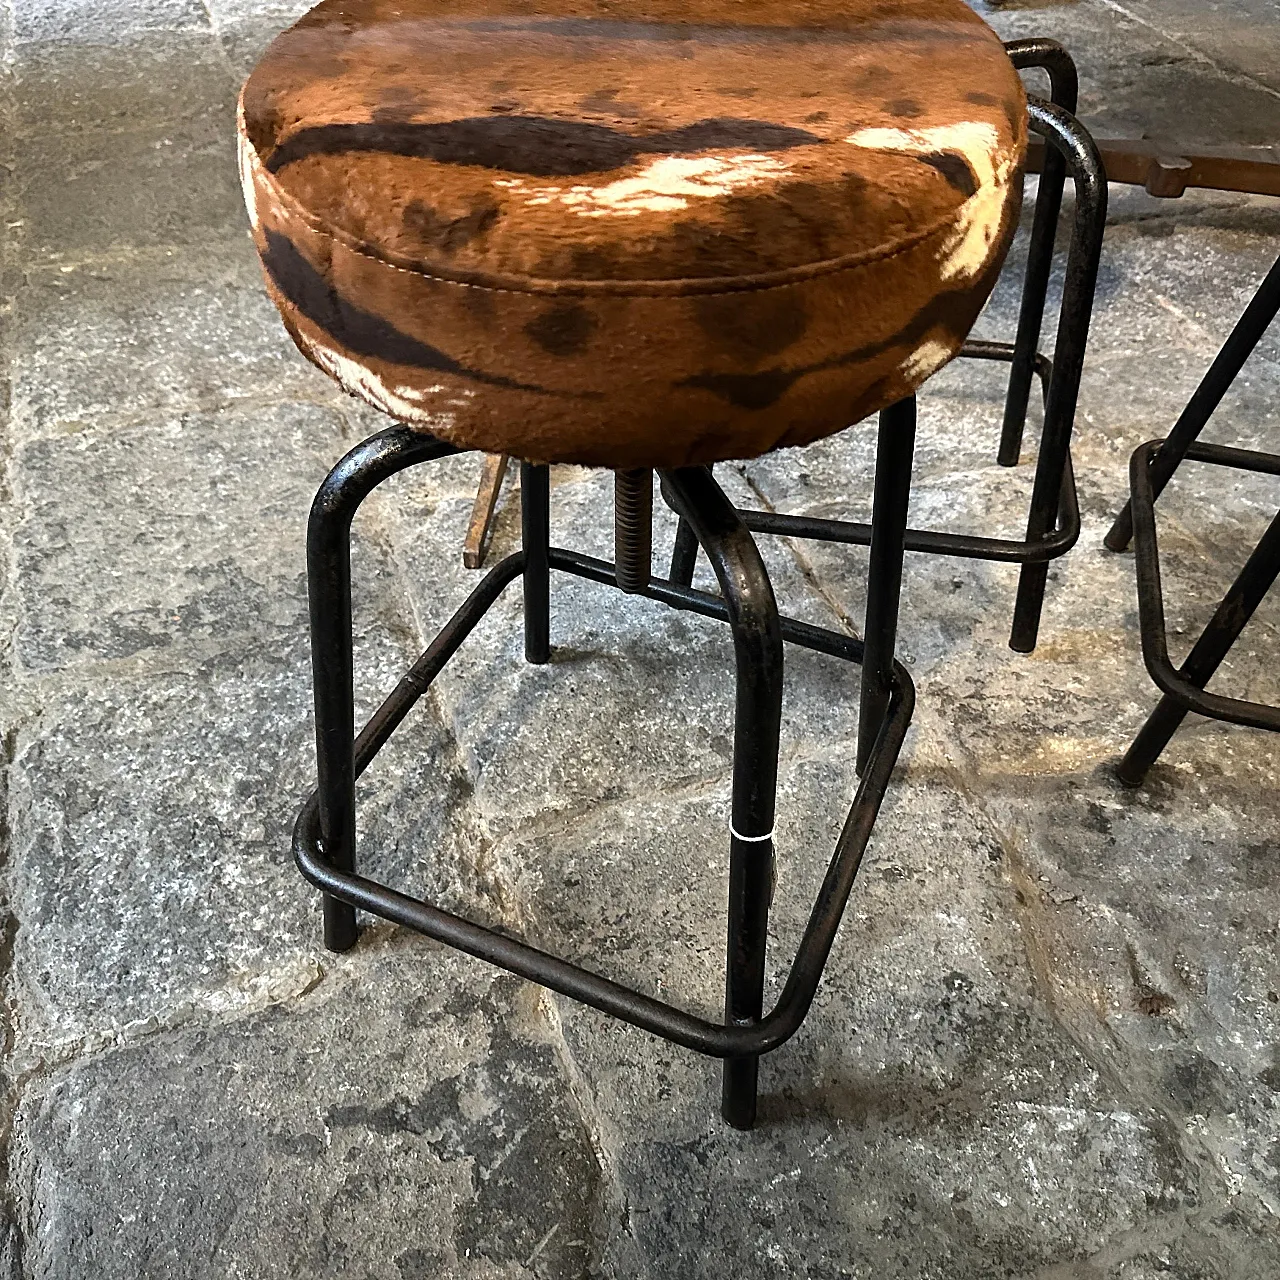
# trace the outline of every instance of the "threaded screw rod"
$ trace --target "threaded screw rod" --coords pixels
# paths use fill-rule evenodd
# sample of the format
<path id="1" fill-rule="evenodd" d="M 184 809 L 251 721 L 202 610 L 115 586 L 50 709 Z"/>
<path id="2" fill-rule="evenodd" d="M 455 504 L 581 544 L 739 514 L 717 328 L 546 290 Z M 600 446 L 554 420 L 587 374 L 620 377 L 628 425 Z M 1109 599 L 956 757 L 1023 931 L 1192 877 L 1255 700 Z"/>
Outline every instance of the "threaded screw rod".
<path id="1" fill-rule="evenodd" d="M 653 472 L 647 468 L 615 471 L 615 561 L 618 587 L 627 593 L 638 594 L 647 590 L 652 575 L 652 540 Z"/>

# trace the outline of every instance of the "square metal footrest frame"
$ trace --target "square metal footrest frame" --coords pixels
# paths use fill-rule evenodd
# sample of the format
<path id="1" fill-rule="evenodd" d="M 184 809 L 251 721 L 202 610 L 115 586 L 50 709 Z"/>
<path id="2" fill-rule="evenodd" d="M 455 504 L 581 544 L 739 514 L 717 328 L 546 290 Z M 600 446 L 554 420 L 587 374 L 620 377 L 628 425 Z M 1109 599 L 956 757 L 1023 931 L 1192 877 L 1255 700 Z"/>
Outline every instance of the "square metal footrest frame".
<path id="1" fill-rule="evenodd" d="M 537 663 L 549 661 L 549 577 L 552 570 L 618 588 L 615 565 L 549 544 L 549 496 L 547 468 L 524 464 L 522 477 L 524 549 L 493 566 L 356 738 L 354 733 L 350 529 L 355 510 L 380 482 L 405 468 L 459 451 L 418 431 L 393 427 L 358 446 L 334 468 L 314 502 L 307 539 L 319 783 L 295 823 L 294 856 L 304 876 L 324 892 L 326 946 L 343 951 L 356 943 L 356 908 L 428 936 L 704 1055 L 724 1059 L 723 1116 L 737 1128 L 755 1123 L 758 1057 L 780 1046 L 797 1030 L 811 1005 L 912 715 L 915 694 L 909 674 L 893 657 L 915 418 L 913 399 L 882 413 L 865 641 L 780 615 L 767 574 L 752 537 L 706 467 L 660 473 L 664 495 L 691 529 L 717 572 L 720 596 L 657 577 L 622 587 L 662 604 L 726 622 L 733 633 L 737 679 L 730 858 L 725 1021 L 711 1022 L 358 873 L 355 855 L 355 782 L 502 592 L 519 577 L 524 586 L 526 658 Z M 778 1002 L 767 1014 L 763 1011 L 765 945 L 774 878 L 773 833 L 785 642 L 863 665 L 859 747 L 860 783 Z"/>

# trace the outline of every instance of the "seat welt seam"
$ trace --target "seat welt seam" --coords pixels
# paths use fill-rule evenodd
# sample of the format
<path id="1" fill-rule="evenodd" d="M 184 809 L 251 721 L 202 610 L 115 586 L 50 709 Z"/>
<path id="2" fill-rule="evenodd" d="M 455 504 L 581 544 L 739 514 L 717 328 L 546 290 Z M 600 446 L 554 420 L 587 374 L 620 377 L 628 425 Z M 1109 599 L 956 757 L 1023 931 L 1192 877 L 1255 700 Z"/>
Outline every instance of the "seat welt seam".
<path id="1" fill-rule="evenodd" d="M 369 249 L 347 233 L 323 223 L 280 186 L 262 164 L 255 147 L 246 139 L 263 181 L 270 186 L 278 199 L 315 234 L 325 237 L 352 253 L 398 272 L 438 283 L 490 292 L 530 295 L 633 297 L 727 296 L 736 293 L 759 292 L 796 287 L 819 279 L 879 263 L 908 252 L 957 223 L 955 214 L 943 217 L 926 227 L 885 247 L 756 275 L 725 277 L 690 277 L 641 280 L 611 279 L 591 280 L 545 280 L 534 277 L 508 277 L 506 283 L 493 283 L 484 279 L 461 279 L 397 263 Z M 982 187 L 956 208 L 956 213 L 984 192 Z M 1022 170 L 1021 163 L 1010 177 L 1016 177 Z"/>

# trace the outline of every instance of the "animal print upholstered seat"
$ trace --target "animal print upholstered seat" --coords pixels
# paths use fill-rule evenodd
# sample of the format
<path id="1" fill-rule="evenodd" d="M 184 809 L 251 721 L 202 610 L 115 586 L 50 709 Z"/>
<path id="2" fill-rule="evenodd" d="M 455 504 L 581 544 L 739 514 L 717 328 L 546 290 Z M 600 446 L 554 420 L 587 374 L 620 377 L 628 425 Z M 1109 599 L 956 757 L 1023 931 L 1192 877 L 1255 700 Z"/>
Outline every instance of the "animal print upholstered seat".
<path id="1" fill-rule="evenodd" d="M 903 397 L 955 354 L 992 287 L 1018 215 L 1025 136 L 1023 88 L 994 33 L 960 0 L 324 0 L 271 46 L 243 88 L 239 129 L 243 184 L 270 291 L 301 350 L 345 387 L 398 419 L 460 445 L 546 462 L 669 467 L 749 456 L 828 435 Z"/>

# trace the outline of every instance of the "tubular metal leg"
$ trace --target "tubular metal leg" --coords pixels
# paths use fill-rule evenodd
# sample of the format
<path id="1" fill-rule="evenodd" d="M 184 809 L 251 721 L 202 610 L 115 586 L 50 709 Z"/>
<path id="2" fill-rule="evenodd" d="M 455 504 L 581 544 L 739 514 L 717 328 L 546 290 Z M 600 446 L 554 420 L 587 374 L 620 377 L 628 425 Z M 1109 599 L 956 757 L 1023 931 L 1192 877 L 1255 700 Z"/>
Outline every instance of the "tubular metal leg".
<path id="1" fill-rule="evenodd" d="M 1014 467 L 1019 461 L 1052 266 L 1052 259 L 1066 175 L 1066 161 L 1060 152 L 1050 146 L 1046 153 L 1038 184 L 1035 207 L 997 461 L 1001 466 Z M 1053 40 L 1031 39 L 1007 43 L 1006 50 L 1017 69 L 1041 68 L 1049 74 L 1051 86 L 1050 101 L 1073 116 L 1077 108 L 1078 78 L 1074 63 L 1065 48 Z"/>
<path id="2" fill-rule="evenodd" d="M 890 702 L 916 424 L 916 399 L 910 396 L 880 413 L 864 635 L 865 650 L 862 674 L 857 766 L 861 777 L 881 731 Z"/>
<path id="3" fill-rule="evenodd" d="M 784 665 L 781 625 L 773 590 L 758 549 L 738 514 L 704 467 L 666 473 L 685 519 L 711 562 L 727 606 L 734 642 L 737 678 L 730 858 L 725 1020 L 728 1025 L 745 1027 L 758 1023 L 763 1015 L 764 969 L 768 918 L 773 886 L 774 845 L 773 838 Z M 759 1056 L 726 1057 L 723 1072 L 722 1115 L 730 1125 L 749 1130 L 755 1121 Z"/>
<path id="4" fill-rule="evenodd" d="M 523 577 L 525 619 L 525 653 L 527 662 L 544 665 L 550 659 L 549 591 L 549 467 L 522 462 L 521 472 L 522 536 L 525 558 Z"/>
<path id="5" fill-rule="evenodd" d="M 698 549 L 697 539 L 689 522 L 682 515 L 679 519 L 673 550 L 669 576 L 671 582 L 687 587 L 692 585 L 693 577 Z"/>
<path id="6" fill-rule="evenodd" d="M 350 535 L 352 519 L 361 502 L 379 483 L 411 465 L 458 452 L 455 447 L 405 427 L 395 427 L 370 438 L 347 454 L 330 473 L 313 502 L 308 526 L 307 555 L 317 753 L 320 840 L 326 859 L 339 871 L 355 870 L 354 725 Z M 350 949 L 358 938 L 355 908 L 326 894 L 323 898 L 325 947 L 338 952 Z"/>
<path id="7" fill-rule="evenodd" d="M 1214 412 L 1269 326 L 1280 312 L 1280 261 L 1278 257 L 1179 417 L 1168 438 L 1151 460 L 1150 475 L 1154 498 L 1158 497 Z M 1133 508 L 1131 499 L 1119 513 L 1104 542 L 1108 549 L 1119 552 L 1127 547 L 1133 535 Z"/>
<path id="8" fill-rule="evenodd" d="M 1100 157 L 1093 141 L 1074 118 L 1054 105 L 1033 99 L 1028 103 L 1032 127 L 1045 136 L 1047 143 L 1064 154 L 1073 175 L 1076 193 L 1073 232 L 1066 268 L 1063 298 L 1054 350 L 1053 375 L 1049 384 L 1041 442 L 1026 533 L 1027 542 L 1045 540 L 1054 528 L 1059 515 L 1090 322 L 1106 217 L 1107 187 Z M 1009 647 L 1027 653 L 1035 648 L 1048 574 L 1048 562 L 1025 564 L 1021 570 Z"/>

